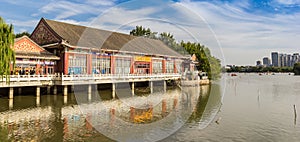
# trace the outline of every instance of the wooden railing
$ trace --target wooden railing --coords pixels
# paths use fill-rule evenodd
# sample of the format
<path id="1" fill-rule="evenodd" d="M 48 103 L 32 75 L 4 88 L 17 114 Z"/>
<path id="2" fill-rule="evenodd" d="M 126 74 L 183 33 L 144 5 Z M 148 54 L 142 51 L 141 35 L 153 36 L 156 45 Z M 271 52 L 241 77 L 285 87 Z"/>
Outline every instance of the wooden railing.
<path id="1" fill-rule="evenodd" d="M 8 77 L 10 78 L 10 82 L 24 82 L 43 81 L 69 81 L 88 80 L 123 80 L 142 79 L 161 79 L 180 78 L 181 76 L 181 74 L 173 73 L 167 73 L 163 74 L 95 74 L 87 75 L 89 74 L 69 75 L 60 74 L 50 75 L 9 75 Z M 6 77 L 2 78 L 4 79 L 0 79 L 0 82 L 6 82 Z"/>

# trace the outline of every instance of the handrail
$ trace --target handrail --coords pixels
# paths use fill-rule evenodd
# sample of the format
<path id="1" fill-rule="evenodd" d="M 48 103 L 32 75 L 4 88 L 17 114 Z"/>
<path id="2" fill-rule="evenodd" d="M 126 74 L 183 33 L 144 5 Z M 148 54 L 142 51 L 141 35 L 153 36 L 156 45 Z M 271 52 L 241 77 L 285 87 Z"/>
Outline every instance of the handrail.
<path id="1" fill-rule="evenodd" d="M 181 77 L 183 75 L 176 73 L 162 73 L 158 74 L 82 74 L 74 75 L 76 74 L 66 75 L 62 74 L 44 75 L 9 75 L 8 77 L 10 78 L 10 82 L 21 82 L 28 81 L 26 82 L 35 81 L 59 81 L 88 80 L 107 80 L 114 79 L 118 80 L 135 79 L 143 79 L 148 78 L 152 79 L 163 78 Z M 0 79 L 0 82 L 6 82 L 6 76 L 4 76 L 3 79 Z"/>

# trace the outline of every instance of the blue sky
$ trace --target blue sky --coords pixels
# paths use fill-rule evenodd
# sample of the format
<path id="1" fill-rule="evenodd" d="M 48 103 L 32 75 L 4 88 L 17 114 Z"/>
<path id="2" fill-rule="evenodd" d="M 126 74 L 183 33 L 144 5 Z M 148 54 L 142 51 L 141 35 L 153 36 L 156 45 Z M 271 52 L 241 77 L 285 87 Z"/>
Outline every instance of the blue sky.
<path id="1" fill-rule="evenodd" d="M 266 56 L 270 56 L 270 52 L 275 51 L 286 53 L 300 52 L 300 0 L 198 0 L 178 0 L 174 1 L 162 0 L 151 1 L 147 0 L 135 0 L 131 1 L 121 0 L 88 0 L 84 1 L 78 0 L 46 0 L 42 1 L 30 0 L 18 0 L 14 1 L 8 0 L 2 0 L 0 3 L 0 16 L 4 18 L 6 22 L 14 25 L 16 33 L 24 31 L 32 32 L 41 17 L 49 19 L 94 27 L 109 30 L 127 33 L 136 25 L 143 25 L 150 28 L 154 31 L 163 32 L 163 31 L 170 32 L 175 35 L 176 39 L 183 40 L 197 41 L 207 46 L 211 49 L 213 55 L 221 59 L 224 64 L 250 65 L 254 65 L 256 60 L 261 59 Z"/>

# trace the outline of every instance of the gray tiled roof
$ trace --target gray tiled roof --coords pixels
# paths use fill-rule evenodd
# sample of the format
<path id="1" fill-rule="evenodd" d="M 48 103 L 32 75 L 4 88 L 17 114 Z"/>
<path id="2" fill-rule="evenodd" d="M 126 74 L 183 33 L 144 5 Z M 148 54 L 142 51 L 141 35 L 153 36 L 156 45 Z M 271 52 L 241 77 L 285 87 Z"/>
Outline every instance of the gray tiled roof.
<path id="1" fill-rule="evenodd" d="M 136 52 L 144 54 L 169 56 L 182 57 L 182 55 L 173 50 L 167 46 L 161 41 L 142 37 L 138 37 L 120 33 L 108 31 L 77 25 L 61 22 L 45 19 L 45 21 L 50 28 L 59 36 L 69 44 L 77 47 L 98 48 L 112 50 L 124 51 L 131 52 Z"/>

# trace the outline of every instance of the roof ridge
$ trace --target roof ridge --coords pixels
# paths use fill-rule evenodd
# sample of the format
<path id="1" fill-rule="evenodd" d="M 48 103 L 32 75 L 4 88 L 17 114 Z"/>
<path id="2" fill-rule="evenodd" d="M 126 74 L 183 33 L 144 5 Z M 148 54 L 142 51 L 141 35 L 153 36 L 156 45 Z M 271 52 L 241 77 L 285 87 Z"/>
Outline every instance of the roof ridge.
<path id="1" fill-rule="evenodd" d="M 67 43 L 68 46 L 81 47 L 96 48 L 100 48 L 114 50 L 120 50 L 129 43 L 132 43 L 125 50 L 151 54 L 153 55 L 176 56 L 181 57 L 182 55 L 170 47 L 162 41 L 158 39 L 154 39 L 141 36 L 135 36 L 128 34 L 112 31 L 104 30 L 97 27 L 87 26 L 72 23 L 68 23 L 64 21 L 60 21 L 47 19 L 42 18 L 41 20 L 53 33 L 60 37 L 60 39 Z"/>

